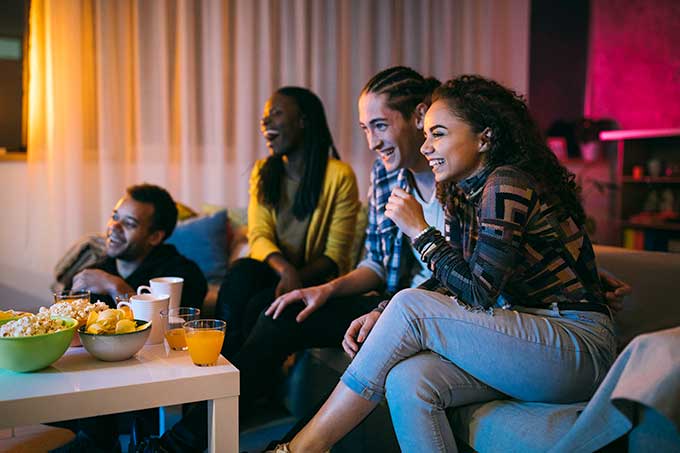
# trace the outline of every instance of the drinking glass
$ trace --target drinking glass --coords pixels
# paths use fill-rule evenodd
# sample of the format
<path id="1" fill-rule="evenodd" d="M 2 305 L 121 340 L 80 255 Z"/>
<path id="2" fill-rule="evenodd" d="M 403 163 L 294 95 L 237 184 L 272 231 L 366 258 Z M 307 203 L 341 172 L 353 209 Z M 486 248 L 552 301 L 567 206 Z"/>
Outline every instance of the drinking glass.
<path id="1" fill-rule="evenodd" d="M 181 307 L 179 308 L 171 308 L 168 310 L 162 310 L 160 313 L 161 322 L 164 328 L 164 336 L 170 348 L 174 350 L 187 350 L 187 346 L 184 328 L 183 327 L 184 323 L 199 319 L 200 315 L 200 309 L 189 307 Z"/>
<path id="2" fill-rule="evenodd" d="M 184 326 L 186 341 L 192 361 L 196 366 L 213 366 L 217 363 L 224 340 L 226 329 L 226 322 L 221 320 L 209 319 L 200 319 L 186 322 Z"/>
<path id="3" fill-rule="evenodd" d="M 54 303 L 65 302 L 70 302 L 70 303 L 84 299 L 88 303 L 90 303 L 90 291 L 88 290 L 75 291 L 71 290 L 64 290 L 53 294 L 54 298 Z"/>

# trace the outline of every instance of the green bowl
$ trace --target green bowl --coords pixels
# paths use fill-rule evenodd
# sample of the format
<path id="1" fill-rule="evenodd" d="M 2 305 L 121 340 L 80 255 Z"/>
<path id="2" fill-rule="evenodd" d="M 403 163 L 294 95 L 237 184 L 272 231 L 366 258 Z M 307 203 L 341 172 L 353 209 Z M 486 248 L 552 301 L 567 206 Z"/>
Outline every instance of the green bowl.
<path id="1" fill-rule="evenodd" d="M 67 328 L 53 333 L 22 337 L 0 337 L 0 368 L 6 369 L 18 372 L 28 372 L 42 369 L 50 365 L 60 358 L 68 348 L 78 324 L 76 320 L 66 317 L 52 317 L 62 319 L 67 322 Z M 1 325 L 18 318 L 12 318 L 0 321 Z"/>

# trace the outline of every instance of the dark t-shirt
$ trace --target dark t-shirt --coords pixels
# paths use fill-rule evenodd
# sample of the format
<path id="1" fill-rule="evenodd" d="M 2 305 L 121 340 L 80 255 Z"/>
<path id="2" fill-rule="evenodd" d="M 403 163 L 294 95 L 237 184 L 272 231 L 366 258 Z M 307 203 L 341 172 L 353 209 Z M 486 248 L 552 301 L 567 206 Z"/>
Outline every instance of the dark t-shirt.
<path id="1" fill-rule="evenodd" d="M 124 279 L 128 285 L 135 289 L 142 285 L 149 285 L 149 280 L 158 277 L 180 277 L 184 279 L 182 293 L 181 306 L 201 308 L 207 291 L 207 283 L 205 277 L 196 263 L 179 254 L 174 245 L 162 244 L 153 250 L 134 272 Z M 100 269 L 110 274 L 121 277 L 117 270 L 114 258 L 107 257 L 103 260 L 89 268 Z M 101 300 L 114 308 L 115 302 L 111 296 L 96 294 L 92 294 L 92 301 Z"/>

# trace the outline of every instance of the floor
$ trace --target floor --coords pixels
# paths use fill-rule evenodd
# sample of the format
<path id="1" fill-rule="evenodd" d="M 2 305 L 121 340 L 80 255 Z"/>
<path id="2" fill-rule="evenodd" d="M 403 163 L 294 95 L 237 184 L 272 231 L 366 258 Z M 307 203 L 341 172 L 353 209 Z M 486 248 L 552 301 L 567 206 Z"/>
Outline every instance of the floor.
<path id="1" fill-rule="evenodd" d="M 295 417 L 289 414 L 287 410 L 280 405 L 263 408 L 258 414 L 243 422 L 239 438 L 239 446 L 242 453 L 251 453 L 262 452 L 272 440 L 276 440 L 280 439 L 292 428 L 296 421 Z M 165 426 L 172 426 L 181 416 L 181 411 L 180 406 L 173 406 L 164 409 Z M 127 453 L 127 449 L 129 441 L 129 435 L 121 435 L 120 439 L 123 453 Z"/>

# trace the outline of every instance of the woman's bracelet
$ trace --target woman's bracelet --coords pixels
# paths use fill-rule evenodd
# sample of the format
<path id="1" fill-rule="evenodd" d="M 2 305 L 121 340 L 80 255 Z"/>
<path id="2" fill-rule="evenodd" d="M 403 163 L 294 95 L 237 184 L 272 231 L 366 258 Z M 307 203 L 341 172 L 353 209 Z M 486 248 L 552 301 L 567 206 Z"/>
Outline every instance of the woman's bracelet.
<path id="1" fill-rule="evenodd" d="M 411 239 L 413 245 L 414 243 L 424 235 L 431 231 L 437 229 L 433 226 L 428 225 L 428 226 L 421 231 L 414 237 Z"/>

